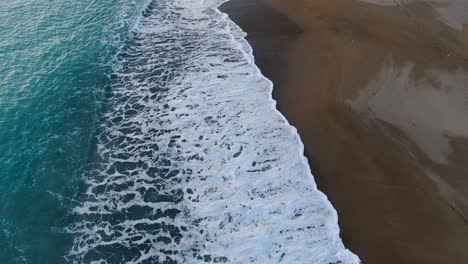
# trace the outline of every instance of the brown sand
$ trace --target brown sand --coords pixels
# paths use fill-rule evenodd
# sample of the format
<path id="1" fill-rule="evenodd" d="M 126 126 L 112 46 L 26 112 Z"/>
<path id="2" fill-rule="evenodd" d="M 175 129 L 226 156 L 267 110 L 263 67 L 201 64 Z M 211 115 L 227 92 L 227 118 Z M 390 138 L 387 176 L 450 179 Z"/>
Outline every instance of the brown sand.
<path id="1" fill-rule="evenodd" d="M 378 264 L 395 263 L 427 264 L 468 263 L 468 45 L 466 31 L 452 28 L 439 21 L 431 5 L 419 2 L 393 7 L 384 7 L 352 0 L 231 0 L 220 8 L 248 33 L 247 39 L 253 47 L 257 64 L 265 75 L 275 83 L 274 97 L 278 102 L 278 108 L 299 131 L 305 145 L 308 158 L 320 189 L 326 193 L 339 213 L 342 236 L 346 246 L 361 257 L 364 263 Z"/>

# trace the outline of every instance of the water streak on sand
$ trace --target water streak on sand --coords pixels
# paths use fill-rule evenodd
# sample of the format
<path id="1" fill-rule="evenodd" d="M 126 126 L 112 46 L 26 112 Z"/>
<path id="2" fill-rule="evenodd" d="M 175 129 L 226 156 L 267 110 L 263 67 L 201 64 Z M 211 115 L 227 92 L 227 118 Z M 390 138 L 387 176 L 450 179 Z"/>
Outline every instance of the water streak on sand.
<path id="1" fill-rule="evenodd" d="M 413 2 L 424 2 L 428 4 L 436 11 L 439 16 L 439 19 L 448 25 L 456 29 L 461 30 L 463 29 L 463 27 L 468 25 L 468 1 L 464 0 L 360 0 L 363 1 L 381 5 L 390 6 L 400 6 L 409 4 Z"/>
<path id="2" fill-rule="evenodd" d="M 449 156 L 452 152 L 450 139 L 456 137 L 468 137 L 468 122 L 461 122 L 468 114 L 468 93 L 465 88 L 468 83 L 468 75 L 463 69 L 459 69 L 453 73 L 435 69 L 427 72 L 425 78 L 416 79 L 413 64 L 408 64 L 401 67 L 385 65 L 377 77 L 369 83 L 367 88 L 362 91 L 356 99 L 348 101 L 352 108 L 364 117 L 372 117 L 390 123 L 404 131 L 433 161 L 445 164 L 449 163 Z M 428 116 L 432 118 L 424 118 Z"/>

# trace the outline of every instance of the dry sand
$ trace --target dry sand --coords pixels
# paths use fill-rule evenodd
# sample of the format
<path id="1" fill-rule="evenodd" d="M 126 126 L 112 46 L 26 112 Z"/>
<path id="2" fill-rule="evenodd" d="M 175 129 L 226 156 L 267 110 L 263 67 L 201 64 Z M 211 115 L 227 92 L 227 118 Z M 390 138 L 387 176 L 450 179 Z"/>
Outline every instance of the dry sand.
<path id="1" fill-rule="evenodd" d="M 263 73 L 275 83 L 274 94 L 279 109 L 298 130 L 305 144 L 306 152 L 320 189 L 326 193 L 339 213 L 343 239 L 347 247 L 359 255 L 364 263 L 379 264 L 392 263 L 425 264 L 468 263 L 468 41 L 467 30 L 459 16 L 460 8 L 451 7 L 451 1 L 399 1 L 397 6 L 381 6 L 354 0 L 232 0 L 221 7 L 246 32 L 258 64 Z"/>

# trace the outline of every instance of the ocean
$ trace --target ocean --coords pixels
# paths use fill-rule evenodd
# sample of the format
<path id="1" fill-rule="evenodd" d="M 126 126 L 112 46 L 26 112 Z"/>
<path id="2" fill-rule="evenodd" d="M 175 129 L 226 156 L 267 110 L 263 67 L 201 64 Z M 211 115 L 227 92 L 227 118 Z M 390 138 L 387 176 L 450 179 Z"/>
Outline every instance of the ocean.
<path id="1" fill-rule="evenodd" d="M 15 0 L 0 2 L 0 263 L 351 263 L 359 263 L 359 258 L 345 248 L 339 236 L 337 213 L 324 195 L 317 188 L 303 152 L 303 145 L 296 131 L 276 109 L 271 94 L 274 85 L 255 66 L 251 48 L 244 38 L 245 33 L 217 9 L 221 0 L 85 0 L 81 1 L 59 0 Z"/>

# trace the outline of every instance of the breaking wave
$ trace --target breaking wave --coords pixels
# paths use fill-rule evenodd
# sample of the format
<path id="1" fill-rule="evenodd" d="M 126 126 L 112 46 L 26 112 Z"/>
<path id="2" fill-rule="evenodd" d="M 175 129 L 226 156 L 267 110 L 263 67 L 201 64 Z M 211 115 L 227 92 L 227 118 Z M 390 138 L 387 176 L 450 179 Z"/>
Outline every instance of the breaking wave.
<path id="1" fill-rule="evenodd" d="M 255 66 L 251 48 L 244 39 L 245 33 L 217 8 L 223 1 L 217 0 L 156 0 L 148 4 L 119 54 L 97 137 L 99 162 L 87 180 L 87 189 L 82 202 L 73 211 L 81 219 L 68 229 L 75 234 L 74 244 L 67 257 L 67 261 L 79 263 L 334 263 L 359 263 L 359 259 L 345 248 L 340 240 L 336 212 L 327 199 L 317 188 L 303 153 L 303 145 L 296 131 L 276 109 L 271 94 L 273 85 Z"/>

